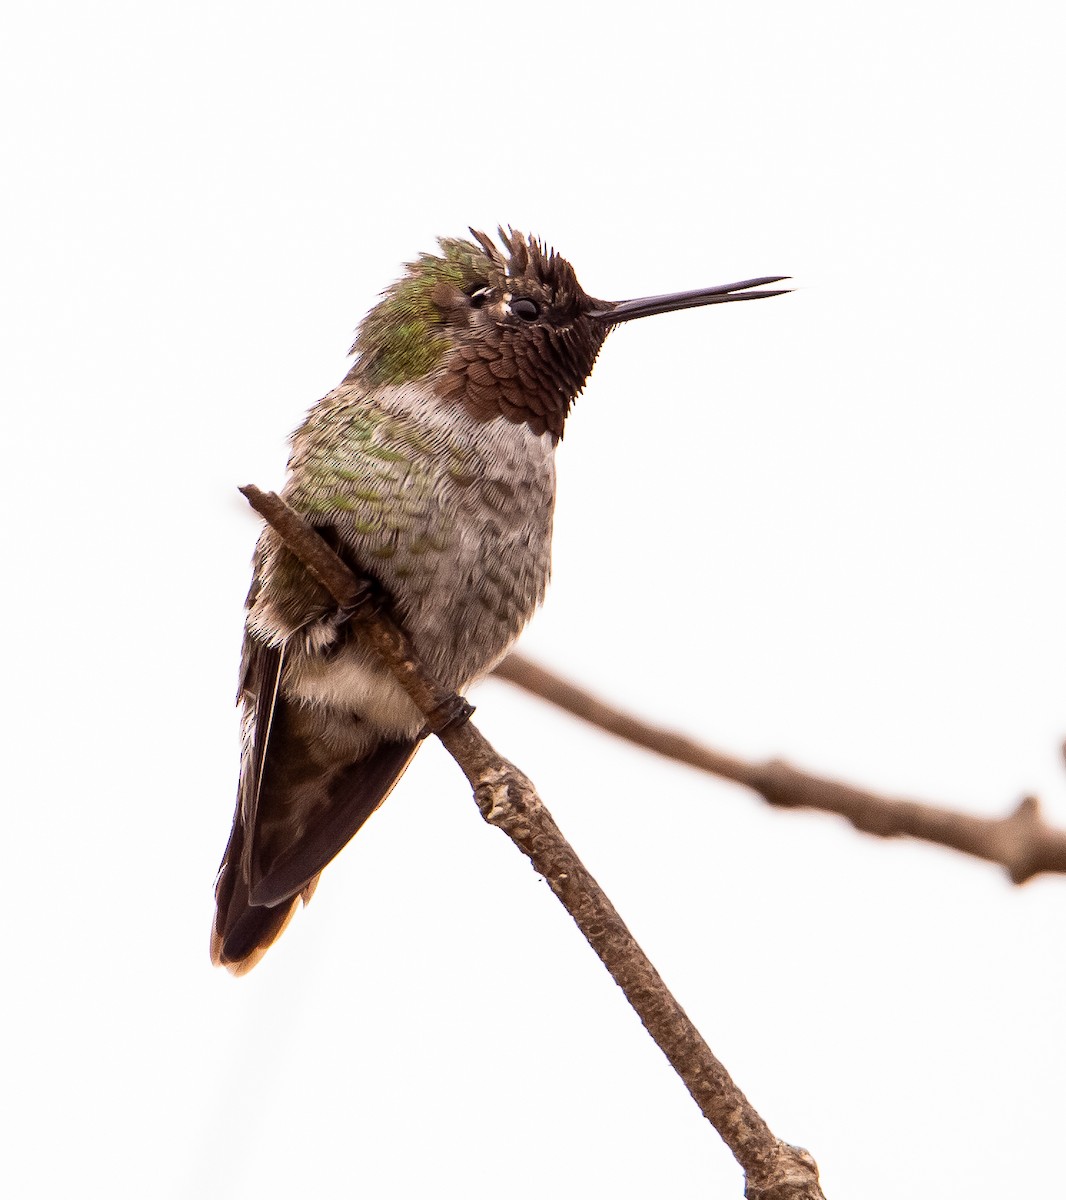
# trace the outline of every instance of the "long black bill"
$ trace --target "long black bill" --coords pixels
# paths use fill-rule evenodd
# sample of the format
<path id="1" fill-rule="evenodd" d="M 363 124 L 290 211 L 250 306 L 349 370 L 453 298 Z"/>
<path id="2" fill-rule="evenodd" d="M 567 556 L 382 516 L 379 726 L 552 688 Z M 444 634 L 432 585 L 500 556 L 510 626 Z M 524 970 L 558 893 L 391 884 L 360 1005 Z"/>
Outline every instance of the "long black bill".
<path id="1" fill-rule="evenodd" d="M 765 277 L 703 289 L 632 299 L 615 303 L 595 302 L 604 305 L 589 314 L 592 318 L 599 319 L 610 325 L 616 324 L 650 315 L 707 305 L 765 298 L 785 294 L 792 289 L 753 290 L 791 278 L 786 276 Z"/>

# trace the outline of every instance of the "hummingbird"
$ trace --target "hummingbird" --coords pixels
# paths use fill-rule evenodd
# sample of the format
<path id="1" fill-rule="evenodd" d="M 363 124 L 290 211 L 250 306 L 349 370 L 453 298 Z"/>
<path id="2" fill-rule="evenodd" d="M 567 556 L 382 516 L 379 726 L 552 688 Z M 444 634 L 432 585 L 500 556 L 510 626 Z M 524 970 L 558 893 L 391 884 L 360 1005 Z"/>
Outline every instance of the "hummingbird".
<path id="1" fill-rule="evenodd" d="M 776 296 L 783 275 L 614 303 L 585 294 L 570 263 L 538 239 L 500 227 L 497 242 L 482 232 L 439 240 L 439 254 L 420 254 L 360 323 L 351 352 L 355 361 L 340 385 L 315 405 L 294 435 L 283 496 L 361 576 L 371 579 L 441 685 L 459 693 L 500 662 L 543 599 L 548 581 L 556 483 L 554 458 L 570 409 L 585 384 L 608 333 L 619 324 L 658 313 Z M 239 976 L 252 969 L 282 932 L 300 903 L 309 901 L 322 871 L 386 798 L 410 762 L 424 736 L 424 717 L 321 587 L 267 525 L 256 543 L 237 698 L 243 707 L 241 768 L 235 816 L 216 882 L 211 958 Z"/>

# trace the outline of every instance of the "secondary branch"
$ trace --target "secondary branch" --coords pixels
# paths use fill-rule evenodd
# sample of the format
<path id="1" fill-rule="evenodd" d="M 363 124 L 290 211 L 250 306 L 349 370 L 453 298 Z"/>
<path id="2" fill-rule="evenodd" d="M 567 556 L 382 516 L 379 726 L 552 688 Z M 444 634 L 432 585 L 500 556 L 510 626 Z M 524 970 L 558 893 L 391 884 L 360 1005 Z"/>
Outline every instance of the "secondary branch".
<path id="1" fill-rule="evenodd" d="M 881 837 L 905 836 L 937 843 L 1003 866 L 1014 883 L 1021 884 L 1041 872 L 1066 873 L 1066 833 L 1045 822 L 1036 797 L 1024 797 L 1010 814 L 999 818 L 981 817 L 914 800 L 882 796 L 860 788 L 807 773 L 780 760 L 752 762 L 731 756 L 686 736 L 655 726 L 619 709 L 519 654 L 512 654 L 495 669 L 495 674 L 601 729 L 674 760 L 743 785 L 778 807 L 815 809 L 843 816 L 858 830 Z"/>

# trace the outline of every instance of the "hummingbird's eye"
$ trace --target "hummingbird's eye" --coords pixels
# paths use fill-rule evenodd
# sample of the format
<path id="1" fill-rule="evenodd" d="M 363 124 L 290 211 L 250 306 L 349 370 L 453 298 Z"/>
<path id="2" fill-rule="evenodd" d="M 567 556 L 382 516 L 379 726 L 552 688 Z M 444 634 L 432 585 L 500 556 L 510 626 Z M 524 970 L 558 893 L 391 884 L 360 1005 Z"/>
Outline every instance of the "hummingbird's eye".
<path id="1" fill-rule="evenodd" d="M 472 308 L 479 309 L 484 305 L 488 297 L 490 289 L 486 286 L 481 286 L 469 294 L 469 301 Z"/>
<path id="2" fill-rule="evenodd" d="M 535 320 L 539 314 L 539 309 L 537 304 L 529 298 L 517 298 L 510 303 L 510 311 L 515 315 L 527 322 Z"/>

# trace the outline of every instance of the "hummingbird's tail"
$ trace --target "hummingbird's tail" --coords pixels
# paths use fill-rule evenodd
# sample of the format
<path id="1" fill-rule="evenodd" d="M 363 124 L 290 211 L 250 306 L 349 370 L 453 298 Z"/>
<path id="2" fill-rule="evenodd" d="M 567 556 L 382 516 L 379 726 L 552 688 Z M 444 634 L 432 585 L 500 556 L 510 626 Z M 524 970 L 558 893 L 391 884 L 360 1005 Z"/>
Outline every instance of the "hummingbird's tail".
<path id="1" fill-rule="evenodd" d="M 353 760 L 324 763 L 313 754 L 319 743 L 304 724 L 338 718 L 307 709 L 278 695 L 274 708 L 269 741 L 261 760 L 263 768 L 257 783 L 245 775 L 230 837 L 216 883 L 216 911 L 211 940 L 211 960 L 239 976 L 251 970 L 286 927 L 301 899 L 307 903 L 316 887 L 320 873 L 381 804 L 405 770 L 421 741 L 417 738 L 378 741 Z M 359 718 L 347 713 L 343 723 L 352 728 Z"/>
<path id="2" fill-rule="evenodd" d="M 302 890 L 288 900 L 272 907 L 251 905 L 248 885 L 240 869 L 244 838 L 243 826 L 235 822 L 216 885 L 216 914 L 211 933 L 210 955 L 213 965 L 226 967 L 233 975 L 240 976 L 251 970 L 286 928 L 301 898 L 306 905 L 318 884 L 319 875 L 315 875 Z"/>

